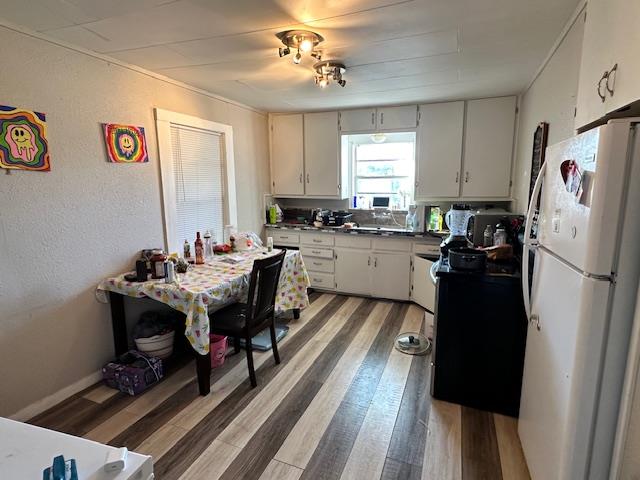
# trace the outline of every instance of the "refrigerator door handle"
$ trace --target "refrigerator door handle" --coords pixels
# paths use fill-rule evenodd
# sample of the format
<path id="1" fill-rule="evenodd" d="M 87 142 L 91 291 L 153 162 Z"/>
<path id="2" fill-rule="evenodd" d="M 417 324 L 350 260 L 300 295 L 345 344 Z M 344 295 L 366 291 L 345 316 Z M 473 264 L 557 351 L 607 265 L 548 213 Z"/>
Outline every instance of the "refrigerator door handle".
<path id="1" fill-rule="evenodd" d="M 522 287 L 525 310 L 527 319 L 531 318 L 530 290 L 529 285 L 529 252 L 537 247 L 538 243 L 537 238 L 530 237 L 533 223 L 533 219 L 536 208 L 537 201 L 540 194 L 541 188 L 546 170 L 546 163 L 543 163 L 541 167 L 535 183 L 526 217 L 524 241 L 522 259 Z"/>

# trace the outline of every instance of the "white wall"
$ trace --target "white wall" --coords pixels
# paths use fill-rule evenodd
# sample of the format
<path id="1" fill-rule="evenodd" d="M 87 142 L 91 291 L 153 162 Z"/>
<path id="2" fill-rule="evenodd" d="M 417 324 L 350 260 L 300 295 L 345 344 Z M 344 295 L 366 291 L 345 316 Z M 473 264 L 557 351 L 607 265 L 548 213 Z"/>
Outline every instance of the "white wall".
<path id="1" fill-rule="evenodd" d="M 538 124 L 543 121 L 549 123 L 548 146 L 574 136 L 574 111 L 576 104 L 578 83 L 584 26 L 584 15 L 580 14 L 551 58 L 529 89 L 520 98 L 513 196 L 515 200 L 515 211 L 525 213 L 528 202 L 533 136 Z"/>
<path id="2" fill-rule="evenodd" d="M 154 106 L 234 126 L 239 229 L 262 230 L 262 196 L 269 188 L 267 116 L 101 59 L 0 27 L 0 54 L 4 65 L 0 74 L 0 100 L 2 104 L 46 112 L 52 172 L 0 172 L 0 380 L 0 415 L 6 416 L 58 391 L 75 384 L 97 371 L 113 352 L 109 307 L 94 300 L 94 287 L 103 278 L 130 268 L 140 249 L 164 245 L 159 166 L 153 110 Z M 107 164 L 100 123 L 104 122 L 132 124 L 145 127 L 150 159 L 148 164 L 125 165 Z"/>

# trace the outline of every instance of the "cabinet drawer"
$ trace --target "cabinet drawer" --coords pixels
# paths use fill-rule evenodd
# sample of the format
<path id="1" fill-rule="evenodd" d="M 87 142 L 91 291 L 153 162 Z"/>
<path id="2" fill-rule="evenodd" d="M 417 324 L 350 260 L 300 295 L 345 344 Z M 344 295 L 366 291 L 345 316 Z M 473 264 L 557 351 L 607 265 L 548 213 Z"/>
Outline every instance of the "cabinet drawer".
<path id="1" fill-rule="evenodd" d="M 323 245 L 334 246 L 334 235 L 330 233 L 326 234 L 312 234 L 304 233 L 300 235 L 300 241 L 302 244 L 315 245 Z"/>
<path id="2" fill-rule="evenodd" d="M 312 257 L 306 259 L 305 264 L 306 267 L 309 272 L 315 272 L 334 273 L 334 260 L 332 259 L 316 258 Z"/>
<path id="3" fill-rule="evenodd" d="M 365 249 L 371 249 L 371 240 L 372 239 L 355 235 L 337 235 L 335 239 L 335 245 L 338 247 L 352 248 Z"/>
<path id="4" fill-rule="evenodd" d="M 306 257 L 320 258 L 329 259 L 333 259 L 334 254 L 333 253 L 333 249 L 318 248 L 310 247 L 301 247 L 301 251 L 303 258 Z"/>
<path id="5" fill-rule="evenodd" d="M 413 252 L 417 254 L 440 255 L 441 249 L 439 244 L 427 243 L 415 243 L 414 245 Z"/>
<path id="6" fill-rule="evenodd" d="M 410 252 L 412 248 L 412 241 L 409 239 L 392 239 L 389 238 L 385 239 L 373 239 L 373 249 L 379 251 L 389 251 L 406 252 Z"/>
<path id="7" fill-rule="evenodd" d="M 286 232 L 282 232 L 278 231 L 272 233 L 274 245 L 295 245 L 299 244 L 300 239 L 300 235 L 297 233 Z"/>
<path id="8" fill-rule="evenodd" d="M 311 286 L 313 287 L 327 289 L 335 289 L 335 284 L 334 275 L 332 274 L 325 273 L 309 272 L 309 277 L 311 282 Z"/>

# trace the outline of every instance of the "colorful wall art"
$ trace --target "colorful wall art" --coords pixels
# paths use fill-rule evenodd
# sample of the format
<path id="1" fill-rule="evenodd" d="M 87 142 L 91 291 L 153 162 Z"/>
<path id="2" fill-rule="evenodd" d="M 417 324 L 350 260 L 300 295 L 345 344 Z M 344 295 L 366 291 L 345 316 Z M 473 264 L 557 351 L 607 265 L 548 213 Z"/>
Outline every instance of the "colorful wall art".
<path id="1" fill-rule="evenodd" d="M 108 157 L 109 161 L 115 163 L 143 163 L 148 162 L 148 157 L 145 136 L 143 127 L 139 127 L 116 124 L 103 124 Z"/>
<path id="2" fill-rule="evenodd" d="M 50 165 L 45 114 L 6 106 L 0 105 L 0 168 L 11 169 L 19 169 L 37 171 L 50 171 Z"/>

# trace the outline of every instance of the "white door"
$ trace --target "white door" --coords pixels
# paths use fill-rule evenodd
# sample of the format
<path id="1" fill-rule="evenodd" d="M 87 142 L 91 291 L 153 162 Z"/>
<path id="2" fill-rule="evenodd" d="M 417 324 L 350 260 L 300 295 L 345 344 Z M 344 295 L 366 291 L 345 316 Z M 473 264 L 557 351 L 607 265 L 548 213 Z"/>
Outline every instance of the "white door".
<path id="1" fill-rule="evenodd" d="M 459 196 L 464 119 L 464 102 L 451 102 L 447 103 L 420 105 L 420 125 L 418 131 L 418 152 L 416 160 L 416 200 L 441 197 L 451 197 L 455 198 Z"/>
<path id="2" fill-rule="evenodd" d="M 609 85 L 614 93 L 607 95 L 606 108 L 608 113 L 640 99 L 640 56 L 638 52 L 638 45 L 640 45 L 640 30 L 637 25 L 640 17 L 640 2 L 625 0 L 600 0 L 611 13 L 612 17 L 611 25 L 616 26 L 608 31 L 610 45 L 607 49 L 611 58 L 610 63 L 604 67 L 611 70 L 616 62 L 618 66 Z"/>
<path id="3" fill-rule="evenodd" d="M 410 255 L 406 253 L 380 253 L 375 251 L 371 253 L 371 288 L 373 296 L 379 298 L 385 298 L 397 300 L 408 300 L 410 291 Z"/>
<path id="4" fill-rule="evenodd" d="M 466 122 L 462 184 L 462 196 L 469 198 L 508 198 L 510 193 L 511 166 L 515 121 L 516 97 L 502 97 L 495 98 L 467 101 Z"/>
<path id="5" fill-rule="evenodd" d="M 430 271 L 433 261 L 421 257 L 417 255 L 413 257 L 413 262 L 411 286 L 411 299 L 418 304 L 429 311 L 434 313 L 436 293 L 436 288 L 430 277 Z"/>
<path id="6" fill-rule="evenodd" d="M 541 199 L 541 218 L 538 237 L 541 244 L 582 271 L 599 275 L 611 275 L 617 239 L 617 227 L 619 223 L 625 177 L 629 136 L 629 122 L 618 122 L 594 129 L 555 145 L 548 147 L 545 160 L 546 164 Z M 561 167 L 571 160 L 578 166 L 579 175 L 576 181 L 570 181 L 567 188 Z M 569 189 L 575 190 L 579 186 L 577 193 L 571 193 Z"/>
<path id="7" fill-rule="evenodd" d="M 584 32 L 578 89 L 576 110 L 575 127 L 579 128 L 604 116 L 606 108 L 605 102 L 607 97 L 606 90 L 606 82 L 602 81 L 603 73 L 612 67 L 612 41 L 618 26 L 613 27 L 612 19 L 611 0 L 589 0 L 586 15 L 586 20 Z M 621 0 L 626 4 L 634 3 Z M 577 21 L 585 21 L 584 17 Z M 628 48 L 633 48 L 631 43 Z"/>
<path id="8" fill-rule="evenodd" d="M 365 132 L 374 131 L 376 128 L 376 109 L 374 108 L 367 109 L 345 110 L 340 112 L 340 128 L 341 132 Z"/>
<path id="9" fill-rule="evenodd" d="M 305 192 L 306 196 L 319 196 L 338 197 L 340 192 L 340 160 L 338 148 L 339 141 L 338 122 L 338 112 L 323 112 L 319 113 L 304 114 L 304 138 Z"/>
<path id="10" fill-rule="evenodd" d="M 335 248 L 335 274 L 336 288 L 339 292 L 366 295 L 371 295 L 370 269 L 371 259 L 368 251 L 363 252 L 354 250 Z"/>
<path id="11" fill-rule="evenodd" d="M 521 442 L 532 480 L 585 479 L 590 439 L 590 430 L 595 407 L 600 364 L 602 356 L 602 339 L 604 335 L 610 286 L 609 282 L 591 279 L 582 275 L 540 248 L 537 252 L 531 303 L 533 316 L 528 331 L 518 429 Z"/>
<path id="12" fill-rule="evenodd" d="M 303 117 L 300 113 L 292 115 L 275 115 L 271 117 L 271 166 L 273 194 L 278 195 L 304 195 L 303 138 Z"/>
<path id="13" fill-rule="evenodd" d="M 378 130 L 390 130 L 413 129 L 417 126 L 417 105 L 411 105 L 409 106 L 385 107 L 381 107 L 377 109 L 377 116 L 378 120 L 377 127 Z"/>

